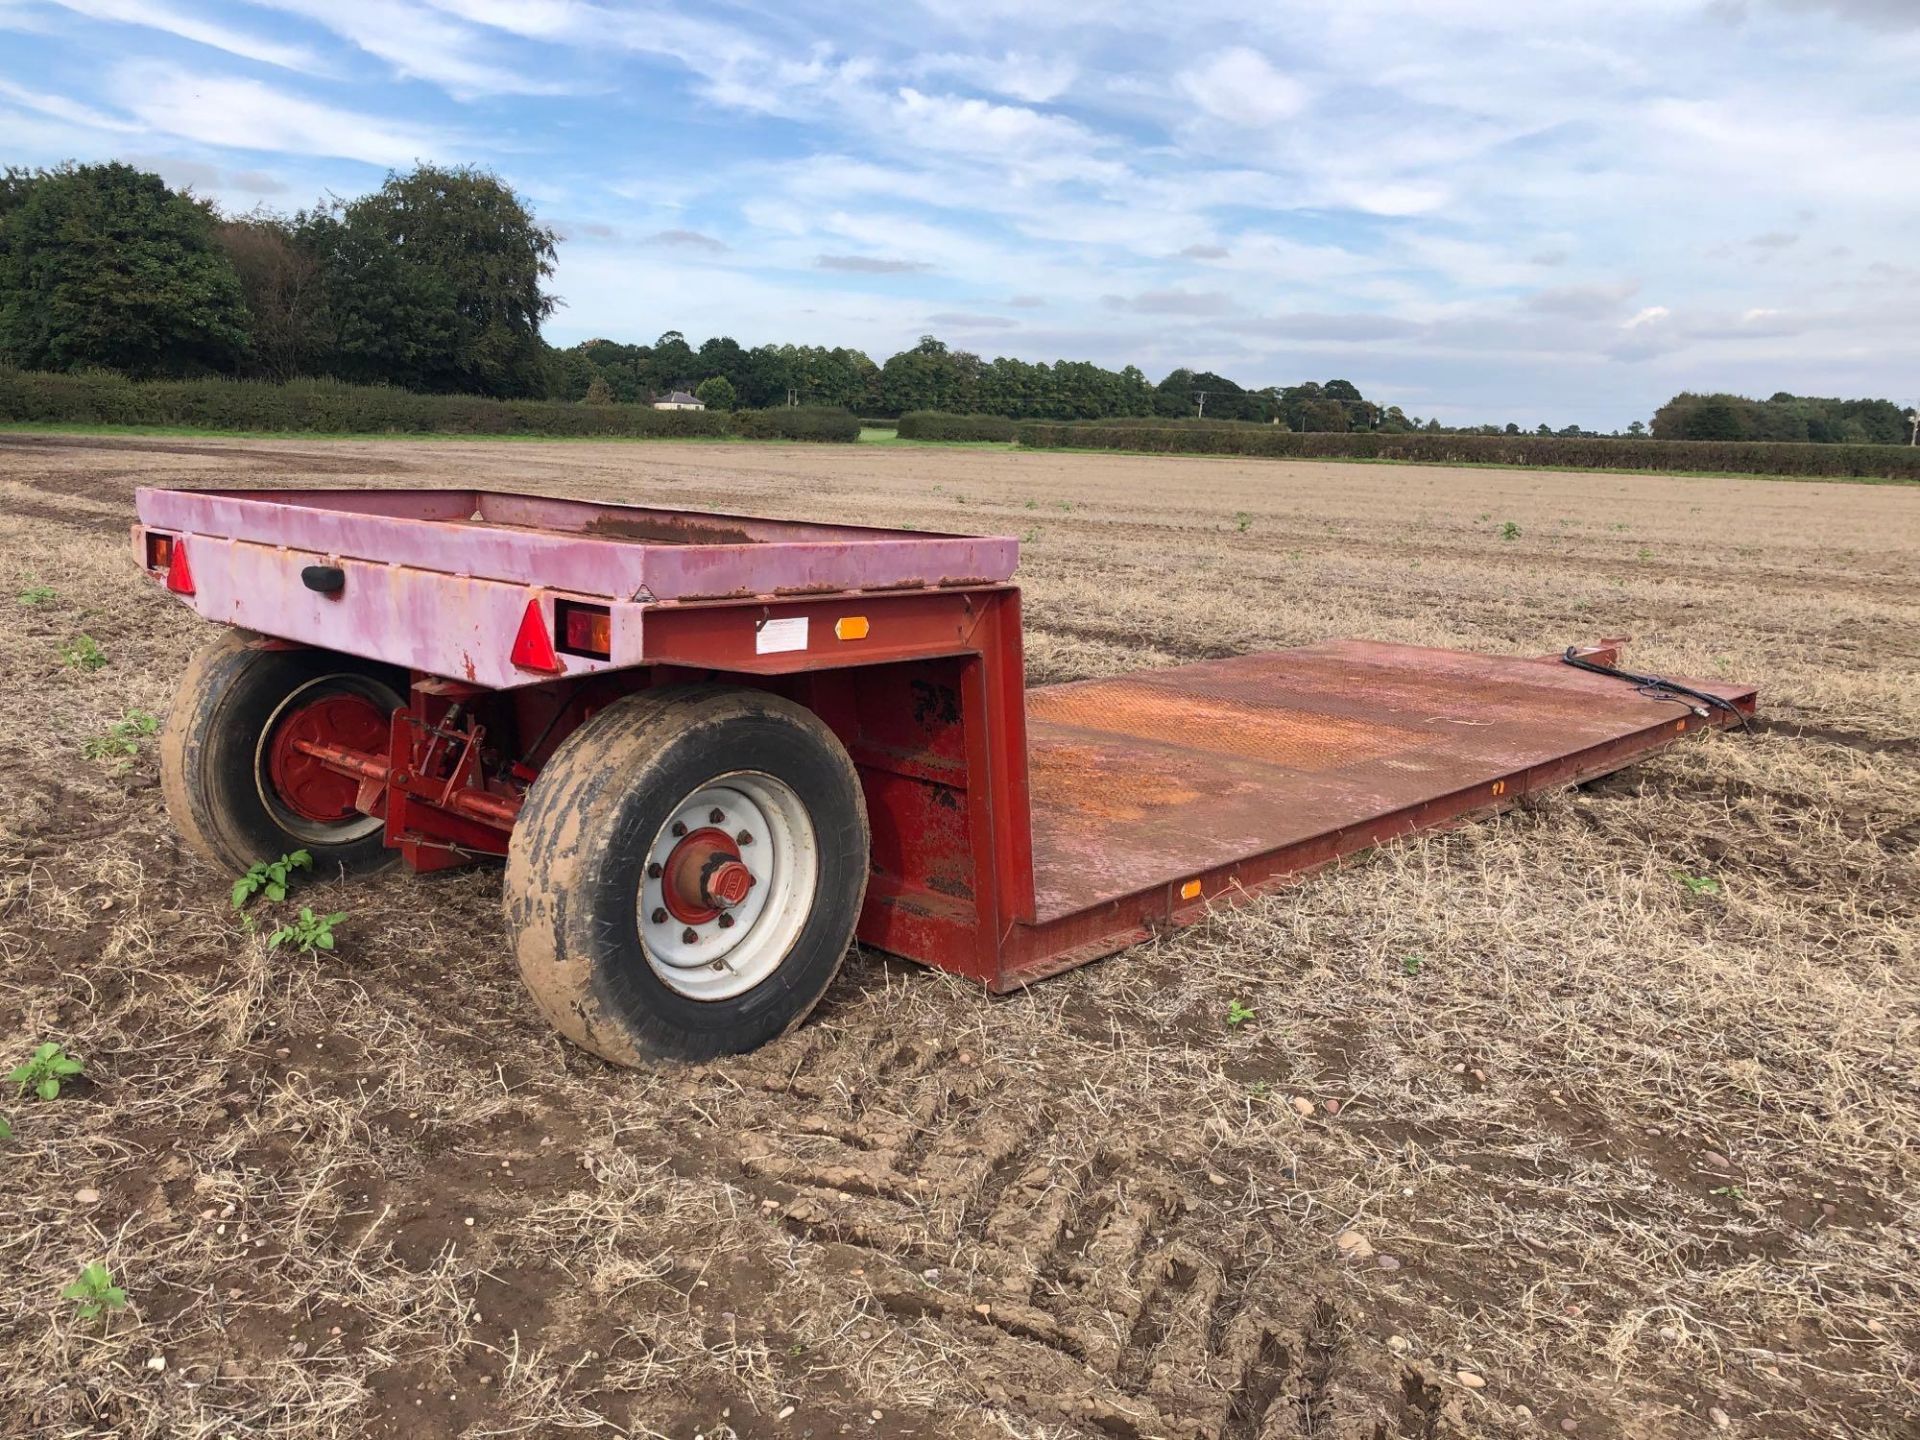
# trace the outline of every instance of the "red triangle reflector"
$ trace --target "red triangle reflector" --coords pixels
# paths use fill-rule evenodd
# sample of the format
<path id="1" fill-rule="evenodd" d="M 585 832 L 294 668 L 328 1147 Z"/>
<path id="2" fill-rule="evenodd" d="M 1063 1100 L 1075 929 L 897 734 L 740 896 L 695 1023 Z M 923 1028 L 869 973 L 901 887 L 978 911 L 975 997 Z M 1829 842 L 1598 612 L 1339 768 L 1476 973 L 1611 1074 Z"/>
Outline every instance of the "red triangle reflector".
<path id="1" fill-rule="evenodd" d="M 548 673 L 559 673 L 562 668 L 542 613 L 538 597 L 529 600 L 510 653 L 510 660 L 516 667 Z"/>
<path id="2" fill-rule="evenodd" d="M 183 542 L 179 537 L 175 537 L 171 546 L 170 557 L 165 583 L 167 591 L 185 596 L 191 596 L 197 593 Z"/>

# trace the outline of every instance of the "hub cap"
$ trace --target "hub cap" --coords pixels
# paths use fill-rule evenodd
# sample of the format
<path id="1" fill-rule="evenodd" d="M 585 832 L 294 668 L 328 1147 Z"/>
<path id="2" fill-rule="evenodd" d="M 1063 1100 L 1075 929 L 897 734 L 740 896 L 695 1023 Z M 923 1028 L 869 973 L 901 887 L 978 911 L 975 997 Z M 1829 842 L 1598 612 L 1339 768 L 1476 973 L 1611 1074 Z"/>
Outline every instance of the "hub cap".
<path id="1" fill-rule="evenodd" d="M 301 839 L 328 844 L 346 843 L 378 830 L 383 822 L 356 809 L 359 781 L 331 769 L 297 747 L 299 741 L 329 743 L 381 756 L 386 753 L 392 712 L 401 706 L 400 698 L 383 685 L 364 676 L 341 674 L 320 677 L 294 690 L 269 718 L 256 751 L 256 786 L 263 802 L 281 827 Z"/>
<path id="2" fill-rule="evenodd" d="M 719 778 L 683 799 L 650 844 L 640 887 L 639 930 L 650 968 L 674 992 L 695 1000 L 724 1000 L 743 993 L 772 975 L 791 949 L 810 914 L 818 877 L 818 852 L 812 824 L 798 796 L 784 782 L 757 772 L 740 772 Z"/>

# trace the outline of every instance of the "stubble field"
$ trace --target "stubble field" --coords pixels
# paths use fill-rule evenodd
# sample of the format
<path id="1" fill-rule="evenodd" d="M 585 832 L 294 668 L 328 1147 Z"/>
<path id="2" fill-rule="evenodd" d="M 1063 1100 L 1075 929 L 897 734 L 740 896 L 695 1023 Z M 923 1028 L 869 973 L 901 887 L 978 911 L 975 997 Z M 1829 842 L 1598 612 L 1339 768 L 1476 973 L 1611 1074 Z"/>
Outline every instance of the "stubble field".
<path id="1" fill-rule="evenodd" d="M 87 1069 L 56 1101 L 0 1099 L 16 1133 L 0 1145 L 0 1431 L 10 1436 L 664 1436 L 1181 1437 L 1904 1437 L 1920 1422 L 1920 488 L 876 447 L 146 440 L 0 435 L 0 729 L 11 745 L 0 813 L 0 1063 L 58 1039 Z M 134 710 L 158 713 L 205 627 L 134 573 L 125 542 L 135 484 L 456 484 L 1022 536 L 1030 681 L 1041 683 L 1348 635 L 1520 654 L 1629 633 L 1628 664 L 1761 685 L 1760 733 L 1688 743 L 1618 777 L 1322 875 L 1170 939 L 997 1001 L 945 976 L 857 954 L 808 1026 L 752 1057 L 688 1070 L 621 1072 L 563 1046 L 525 1003 L 501 936 L 498 872 L 306 884 L 297 901 L 347 913 L 334 955 L 275 954 L 233 922 L 225 877 L 183 852 L 163 815 L 153 757 L 86 759 L 85 743 Z M 125 1311 L 83 1322 L 60 1291 L 97 1259 L 130 1294 Z M 86 633 L 107 657 L 98 670 L 64 664 L 60 648 Z"/>

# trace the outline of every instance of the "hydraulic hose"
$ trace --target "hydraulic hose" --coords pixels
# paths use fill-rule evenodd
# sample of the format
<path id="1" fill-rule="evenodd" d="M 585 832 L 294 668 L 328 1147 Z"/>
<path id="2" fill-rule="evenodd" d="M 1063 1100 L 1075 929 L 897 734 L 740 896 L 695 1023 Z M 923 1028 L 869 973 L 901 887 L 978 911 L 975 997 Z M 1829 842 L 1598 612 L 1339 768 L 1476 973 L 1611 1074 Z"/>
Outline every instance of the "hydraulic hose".
<path id="1" fill-rule="evenodd" d="M 1580 670 L 1632 683 L 1643 694 L 1650 698 L 1686 704 L 1703 718 L 1714 709 L 1724 710 L 1738 721 L 1743 731 L 1751 731 L 1750 718 L 1736 706 L 1723 698 L 1662 677 L 1637 673 L 1599 663 L 1580 655 L 1577 647 L 1569 645 L 1561 656 L 1563 663 Z"/>

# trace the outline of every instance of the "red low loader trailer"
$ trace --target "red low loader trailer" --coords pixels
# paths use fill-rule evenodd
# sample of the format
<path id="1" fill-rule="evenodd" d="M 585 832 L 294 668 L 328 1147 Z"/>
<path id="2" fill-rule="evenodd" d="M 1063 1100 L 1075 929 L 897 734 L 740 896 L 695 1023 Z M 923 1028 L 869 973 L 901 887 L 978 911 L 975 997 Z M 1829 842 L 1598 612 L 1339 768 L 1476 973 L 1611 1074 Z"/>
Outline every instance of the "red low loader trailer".
<path id="1" fill-rule="evenodd" d="M 183 675 L 162 739 L 163 792 L 176 825 L 198 852 L 231 871 L 302 848 L 322 871 L 364 872 L 393 860 L 427 871 L 503 856 L 506 921 L 529 993 L 562 1033 L 613 1062 L 696 1059 L 754 1048 L 800 1022 L 831 982 L 852 941 L 959 973 L 1001 993 L 1137 943 L 1305 871 L 1384 842 L 1607 773 L 1684 736 L 1747 721 L 1755 691 L 1745 686 L 1657 681 L 1618 670 L 1615 642 L 1545 657 L 1504 657 L 1347 640 L 1026 691 L 1014 540 L 770 520 L 476 490 L 139 490 L 135 556 L 154 581 L 221 628 Z"/>

